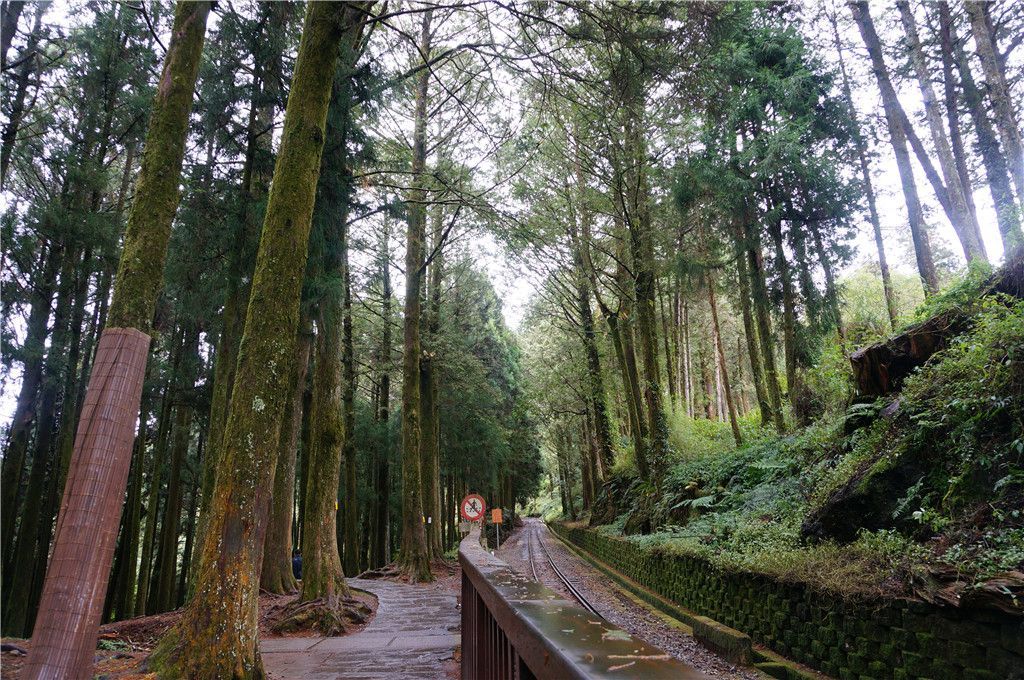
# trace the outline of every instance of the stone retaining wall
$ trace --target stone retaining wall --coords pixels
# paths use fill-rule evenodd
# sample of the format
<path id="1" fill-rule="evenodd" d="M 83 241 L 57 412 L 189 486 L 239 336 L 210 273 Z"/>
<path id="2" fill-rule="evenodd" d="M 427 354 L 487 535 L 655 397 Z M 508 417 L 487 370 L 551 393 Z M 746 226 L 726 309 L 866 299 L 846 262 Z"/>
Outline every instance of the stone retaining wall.
<path id="1" fill-rule="evenodd" d="M 779 582 L 763 575 L 722 571 L 701 558 L 669 554 L 655 548 L 642 547 L 626 539 L 606 536 L 591 530 L 552 523 L 551 528 L 563 538 L 642 585 L 678 605 L 747 633 L 753 640 L 777 652 L 840 679 L 891 678 L 895 679 L 928 678 L 939 680 L 1024 678 L 1024 621 L 994 611 L 962 611 L 911 600 L 853 601 L 815 591 L 805 585 Z"/>

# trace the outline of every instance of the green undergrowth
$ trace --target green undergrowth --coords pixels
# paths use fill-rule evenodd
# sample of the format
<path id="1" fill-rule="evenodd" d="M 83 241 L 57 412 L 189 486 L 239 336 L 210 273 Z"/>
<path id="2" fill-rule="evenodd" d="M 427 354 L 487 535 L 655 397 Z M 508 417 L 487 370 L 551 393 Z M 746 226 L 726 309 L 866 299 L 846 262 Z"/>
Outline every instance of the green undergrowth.
<path id="1" fill-rule="evenodd" d="M 743 425 L 747 443 L 738 449 L 732 445 L 727 424 L 676 417 L 671 426 L 676 459 L 667 472 L 659 494 L 638 480 L 628 464 L 617 467 L 608 488 L 621 500 L 619 517 L 596 530 L 668 552 L 699 556 L 725 569 L 754 571 L 844 594 L 901 595 L 912 593 L 925 574 L 941 572 L 973 585 L 1000 572 L 1024 568 L 1024 302 L 1000 298 L 971 302 L 971 327 L 907 380 L 896 404 L 886 401 L 825 410 L 814 425 L 785 436 L 771 436 L 750 422 Z M 855 523 L 853 535 L 843 538 L 812 533 L 813 519 L 839 512 L 839 521 Z M 842 502 L 851 497 L 872 499 L 874 485 L 895 489 L 862 513 L 851 513 Z M 836 386 L 825 379 L 824 386 L 835 401 Z M 648 519 L 647 530 L 641 530 L 640 516 Z"/>

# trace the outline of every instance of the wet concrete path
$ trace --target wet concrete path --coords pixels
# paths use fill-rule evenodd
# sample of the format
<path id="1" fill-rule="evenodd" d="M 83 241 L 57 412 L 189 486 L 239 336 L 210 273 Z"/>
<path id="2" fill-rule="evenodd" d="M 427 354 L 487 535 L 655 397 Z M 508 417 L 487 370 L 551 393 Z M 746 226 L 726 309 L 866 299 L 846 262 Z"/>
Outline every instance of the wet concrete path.
<path id="1" fill-rule="evenodd" d="M 327 638 L 272 638 L 261 641 L 261 650 L 266 672 L 276 680 L 299 678 L 314 680 L 356 680 L 401 679 L 432 680 L 448 678 L 455 667 L 453 656 L 459 641 L 459 612 L 455 593 L 430 587 L 389 581 L 352 578 L 347 581 L 353 587 L 373 593 L 378 599 L 378 609 L 374 620 L 363 630 L 350 636 Z"/>

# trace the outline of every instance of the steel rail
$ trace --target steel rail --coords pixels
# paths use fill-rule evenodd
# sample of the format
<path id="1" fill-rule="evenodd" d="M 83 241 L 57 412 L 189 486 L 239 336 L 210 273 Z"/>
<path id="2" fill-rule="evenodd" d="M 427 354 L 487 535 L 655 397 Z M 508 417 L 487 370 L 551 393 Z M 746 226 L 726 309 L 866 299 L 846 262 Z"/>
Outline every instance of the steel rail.
<path id="1" fill-rule="evenodd" d="M 515 571 L 480 545 L 481 531 L 477 525 L 459 545 L 459 560 L 462 570 L 461 629 L 462 649 L 461 670 L 463 678 L 494 680 L 709 680 L 708 676 L 637 638 L 599 616 L 561 596 L 523 573 Z"/>
<path id="2" fill-rule="evenodd" d="M 536 569 L 535 562 L 532 537 L 533 537 L 533 530 L 527 532 L 528 560 L 534 581 L 540 582 L 540 580 Z"/>
<path id="3" fill-rule="evenodd" d="M 535 535 L 547 561 L 553 571 L 566 588 L 580 603 L 586 610 L 597 616 L 601 616 L 600 612 L 592 605 L 582 593 L 577 586 L 575 586 L 555 563 L 546 547 L 545 548 L 542 537 L 535 531 L 530 533 Z M 533 563 L 531 559 L 531 567 L 533 567 Z M 536 577 L 536 571 L 534 570 L 535 579 Z"/>

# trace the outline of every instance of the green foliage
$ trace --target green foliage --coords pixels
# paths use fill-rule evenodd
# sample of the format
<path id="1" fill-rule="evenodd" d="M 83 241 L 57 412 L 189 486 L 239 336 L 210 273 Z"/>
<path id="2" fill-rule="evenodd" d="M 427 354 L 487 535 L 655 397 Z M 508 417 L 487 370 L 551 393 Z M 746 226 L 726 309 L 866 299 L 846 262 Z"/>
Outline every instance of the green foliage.
<path id="1" fill-rule="evenodd" d="M 906 427 L 895 447 L 935 449 L 935 442 L 943 442 L 935 452 L 932 470 L 919 492 L 921 506 L 913 517 L 934 530 L 943 526 L 943 519 L 952 521 L 981 502 L 999 510 L 1008 500 L 1020 498 L 1024 480 L 1020 473 L 1024 454 L 1024 302 L 990 297 L 972 304 L 980 310 L 974 318 L 971 331 L 960 336 L 925 368 L 907 380 L 900 403 L 905 411 Z"/>
<path id="2" fill-rule="evenodd" d="M 100 639 L 97 645 L 97 649 L 107 651 L 123 651 L 128 652 L 132 651 L 132 646 L 128 643 L 122 640 L 116 639 Z"/>
<path id="3" fill-rule="evenodd" d="M 954 279 L 952 283 L 938 294 L 927 299 L 915 310 L 914 321 L 919 322 L 938 316 L 952 310 L 969 313 L 976 310 L 984 288 L 993 271 L 990 265 L 979 260 L 973 260 L 964 273 Z"/>
<path id="4" fill-rule="evenodd" d="M 630 539 L 669 551 L 702 556 L 725 568 L 757 571 L 843 593 L 905 592 L 920 564 L 938 562 L 953 565 L 964 578 L 979 580 L 1024 565 L 1024 370 L 1024 302 L 995 297 L 973 302 L 972 327 L 906 382 L 896 416 L 879 418 L 881 403 L 856 405 L 840 416 L 841 399 L 818 424 L 787 437 L 762 439 L 736 450 L 720 439 L 716 424 L 675 418 L 673 436 L 684 456 L 668 471 L 656 515 L 661 519 L 653 534 Z M 928 470 L 898 499 L 891 528 L 861 532 L 854 542 L 843 546 L 833 543 L 805 544 L 800 531 L 804 516 L 866 470 L 880 471 L 896 465 L 909 452 L 923 452 Z M 846 436 L 841 426 L 847 418 L 876 419 Z M 624 533 L 627 513 L 600 531 L 615 535 Z M 816 389 L 827 395 L 827 369 L 821 369 Z M 964 300 L 963 290 L 948 298 Z"/>
<path id="5" fill-rule="evenodd" d="M 528 411 L 523 382 L 520 349 L 516 339 L 505 325 L 500 301 L 485 274 L 464 257 L 452 263 L 452 276 L 459 281 L 442 307 L 441 335 L 433 339 L 431 350 L 437 353 L 440 373 L 440 430 L 442 463 L 449 470 L 466 470 L 469 487 L 476 490 L 497 490 L 503 474 L 511 474 L 514 498 L 523 503 L 536 494 L 541 476 L 540 449 L 532 414 Z"/>
<path id="6" fill-rule="evenodd" d="M 815 416 L 833 416 L 845 410 L 853 395 L 852 370 L 848 357 L 837 339 L 833 338 L 823 346 L 816 364 L 805 372 L 804 380 L 814 406 Z"/>
<path id="7" fill-rule="evenodd" d="M 843 303 L 843 319 L 848 341 L 855 347 L 863 346 L 886 338 L 893 332 L 889 322 L 881 275 L 877 265 L 868 265 L 852 271 L 841 279 L 841 292 Z M 897 322 L 902 325 L 910 322 L 914 317 L 914 311 L 925 301 L 919 276 L 905 274 L 897 270 L 889 273 L 896 297 Z"/>

